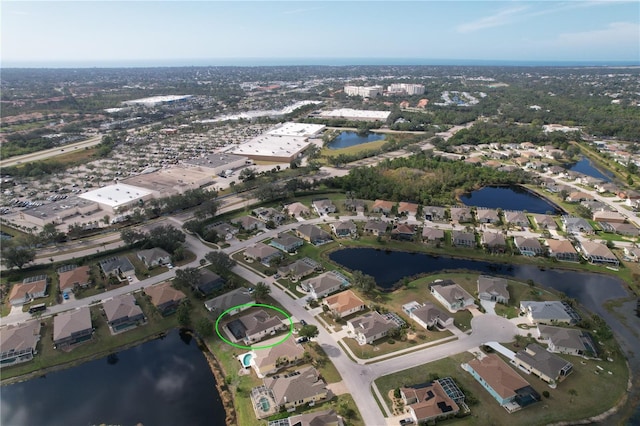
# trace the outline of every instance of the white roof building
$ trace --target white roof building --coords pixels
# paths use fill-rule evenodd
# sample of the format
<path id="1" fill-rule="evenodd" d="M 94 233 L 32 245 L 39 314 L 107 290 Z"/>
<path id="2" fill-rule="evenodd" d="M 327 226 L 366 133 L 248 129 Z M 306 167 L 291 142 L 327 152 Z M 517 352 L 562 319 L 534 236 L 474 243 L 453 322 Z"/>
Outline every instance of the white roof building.
<path id="1" fill-rule="evenodd" d="M 325 125 L 319 124 L 298 123 L 292 122 L 286 122 L 273 127 L 264 134 L 279 136 L 313 137 L 319 135 L 326 127 Z"/>
<path id="2" fill-rule="evenodd" d="M 345 108 L 328 111 L 323 111 L 319 113 L 319 117 L 324 118 L 342 118 L 350 120 L 373 121 L 386 121 L 391 113 L 390 111 L 361 110 Z"/>
<path id="3" fill-rule="evenodd" d="M 126 101 L 121 104 L 126 105 L 139 105 L 149 107 L 156 106 L 165 103 L 170 103 L 185 100 L 191 97 L 193 95 L 166 95 L 164 96 L 156 96 L 144 98 L 137 99 Z"/>
<path id="4" fill-rule="evenodd" d="M 108 212 L 115 213 L 121 212 L 126 210 L 140 200 L 146 200 L 152 198 L 152 191 L 143 188 L 125 184 L 119 183 L 107 186 L 78 195 L 81 198 L 98 203 L 102 209 Z"/>

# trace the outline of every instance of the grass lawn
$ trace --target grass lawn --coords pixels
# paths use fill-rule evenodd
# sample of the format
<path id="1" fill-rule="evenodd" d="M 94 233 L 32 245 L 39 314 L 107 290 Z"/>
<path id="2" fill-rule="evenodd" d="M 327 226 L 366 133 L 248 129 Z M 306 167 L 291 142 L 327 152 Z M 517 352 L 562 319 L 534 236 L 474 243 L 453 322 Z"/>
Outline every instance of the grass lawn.
<path id="1" fill-rule="evenodd" d="M 328 383 L 334 383 L 339 382 L 343 379 L 322 348 L 315 342 L 309 342 L 304 344 L 305 350 L 309 352 L 315 362 L 314 364 L 324 379 Z"/>
<path id="2" fill-rule="evenodd" d="M 360 345 L 354 338 L 347 338 L 343 339 L 343 343 L 345 343 L 358 358 L 367 359 L 376 357 L 392 353 L 401 350 L 414 347 L 421 344 L 431 342 L 451 336 L 453 334 L 447 330 L 437 332 L 421 329 L 415 333 L 411 333 L 410 338 L 406 337 L 399 340 L 388 338 L 384 338 L 377 341 L 372 344 Z"/>
<path id="3" fill-rule="evenodd" d="M 628 376 L 624 359 L 618 359 L 612 363 L 608 362 L 584 361 L 586 365 L 581 364 L 581 358 L 568 357 L 574 364 L 574 372 L 555 389 L 551 389 L 543 382 L 533 375 L 527 375 L 517 370 L 541 395 L 545 390 L 550 393 L 550 397 L 515 413 L 509 415 L 470 374 L 462 370 L 460 364 L 473 358 L 470 353 L 463 353 L 446 359 L 419 366 L 377 379 L 376 383 L 387 404 L 391 408 L 391 402 L 388 397 L 388 391 L 403 385 L 417 384 L 427 382 L 432 374 L 442 377 L 451 376 L 467 396 L 467 402 L 470 403 L 471 415 L 461 419 L 453 419 L 446 422 L 447 425 L 513 425 L 517 424 L 536 425 L 543 425 L 555 422 L 580 419 L 602 413 L 615 404 L 624 395 Z M 595 374 L 597 364 L 606 370 Z M 569 394 L 572 388 L 577 395 Z"/>
<path id="4" fill-rule="evenodd" d="M 320 151 L 320 155 L 324 157 L 332 157 L 337 156 L 341 154 L 351 155 L 365 151 L 374 151 L 379 149 L 388 141 L 383 139 L 376 141 L 360 144 L 344 148 L 336 149 L 324 148 Z"/>
<path id="5" fill-rule="evenodd" d="M 558 300 L 558 296 L 548 291 L 542 287 L 536 286 L 530 286 L 529 284 L 507 279 L 507 286 L 510 297 L 508 305 L 498 304 L 495 305 L 495 310 L 497 315 L 504 316 L 508 318 L 513 318 L 519 316 L 519 310 L 520 302 L 524 300 L 543 301 Z"/>

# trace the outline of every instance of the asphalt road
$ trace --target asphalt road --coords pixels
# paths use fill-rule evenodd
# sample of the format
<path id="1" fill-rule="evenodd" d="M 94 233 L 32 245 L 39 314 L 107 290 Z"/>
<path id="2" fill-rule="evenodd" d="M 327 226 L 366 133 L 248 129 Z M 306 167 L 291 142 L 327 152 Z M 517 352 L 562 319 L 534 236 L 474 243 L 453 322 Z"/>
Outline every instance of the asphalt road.
<path id="1" fill-rule="evenodd" d="M 69 154 L 67 153 L 98 145 L 101 141 L 103 135 L 97 135 L 86 140 L 62 146 L 19 156 L 15 156 L 5 160 L 0 160 L 0 168 L 8 167 L 20 164 L 42 160 L 60 155 Z"/>

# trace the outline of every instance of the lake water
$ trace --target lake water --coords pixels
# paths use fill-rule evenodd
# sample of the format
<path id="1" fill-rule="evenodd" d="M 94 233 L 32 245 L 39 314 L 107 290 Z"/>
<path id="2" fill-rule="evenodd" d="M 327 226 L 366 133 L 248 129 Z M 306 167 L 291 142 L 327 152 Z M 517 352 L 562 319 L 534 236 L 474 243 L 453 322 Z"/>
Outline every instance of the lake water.
<path id="1" fill-rule="evenodd" d="M 559 208 L 547 200 L 528 191 L 518 186 L 487 186 L 460 197 L 460 199 L 465 205 L 497 209 L 526 211 L 530 213 L 537 213 L 544 214 L 548 212 L 552 214 L 562 214 Z"/>
<path id="2" fill-rule="evenodd" d="M 32 425 L 73 425 L 110 424 L 134 425 L 140 423 L 146 425 L 225 425 L 225 412 L 215 385 L 215 379 L 204 356 L 191 337 L 176 330 L 171 332 L 164 338 L 154 340 L 105 358 L 88 362 L 72 368 L 51 373 L 43 377 L 3 387 L 0 393 L 0 424 L 9 426 Z"/>
<path id="3" fill-rule="evenodd" d="M 608 174 L 599 170 L 595 168 L 592 162 L 587 158 L 583 157 L 581 160 L 571 166 L 568 170 L 579 172 L 589 176 L 604 180 L 604 181 L 611 182 L 612 176 L 609 172 Z"/>
<path id="4" fill-rule="evenodd" d="M 359 135 L 358 133 L 349 131 L 345 131 L 340 133 L 341 134 L 326 146 L 331 149 L 335 149 L 344 148 L 357 145 L 376 141 L 384 139 L 386 137 L 382 134 L 376 133 L 369 133 L 366 135 Z"/>

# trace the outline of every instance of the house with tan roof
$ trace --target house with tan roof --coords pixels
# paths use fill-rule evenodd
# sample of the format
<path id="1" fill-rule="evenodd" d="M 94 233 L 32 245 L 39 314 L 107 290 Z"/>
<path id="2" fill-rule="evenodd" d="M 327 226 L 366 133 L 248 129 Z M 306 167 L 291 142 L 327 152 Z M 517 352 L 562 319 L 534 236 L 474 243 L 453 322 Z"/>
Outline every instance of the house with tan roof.
<path id="1" fill-rule="evenodd" d="M 623 215 L 618 212 L 614 211 L 595 211 L 592 215 L 592 219 L 597 222 L 619 223 L 623 223 L 627 220 Z"/>
<path id="2" fill-rule="evenodd" d="M 464 396 L 453 380 L 447 377 L 448 381 L 444 382 L 449 389 L 445 390 L 439 379 L 420 385 L 400 388 L 400 395 L 415 424 L 425 424 L 429 422 L 434 422 L 439 419 L 445 419 L 455 416 L 460 410 L 459 406 L 448 393 L 455 393 L 462 396 L 460 402 L 464 401 Z M 450 386 L 453 384 L 454 389 Z"/>
<path id="3" fill-rule="evenodd" d="M 450 207 L 450 215 L 451 221 L 459 223 L 463 223 L 472 222 L 473 219 L 471 209 L 467 207 Z"/>
<path id="4" fill-rule="evenodd" d="M 512 225 L 520 227 L 529 227 L 530 225 L 529 221 L 527 217 L 524 212 L 520 211 L 504 211 L 505 222 Z"/>
<path id="5" fill-rule="evenodd" d="M 493 252 L 504 252 L 506 249 L 506 241 L 503 233 L 495 232 L 483 232 L 481 236 L 481 243 L 486 250 Z"/>
<path id="6" fill-rule="evenodd" d="M 409 215 L 416 216 L 418 212 L 419 206 L 418 204 L 409 202 L 400 202 L 398 205 L 398 214 L 405 214 Z"/>
<path id="7" fill-rule="evenodd" d="M 283 342 L 281 342 L 282 338 L 281 336 L 260 343 L 259 348 L 252 350 L 252 357 L 250 363 L 259 378 L 274 374 L 283 369 L 301 362 L 304 356 L 304 349 L 300 344 L 296 343 L 294 338 L 291 336 Z"/>
<path id="8" fill-rule="evenodd" d="M 268 266 L 272 260 L 276 259 L 280 259 L 283 257 L 281 251 L 274 247 L 260 242 L 246 248 L 244 252 L 244 256 L 249 259 L 255 260 L 260 262 Z"/>
<path id="9" fill-rule="evenodd" d="M 378 220 L 369 220 L 364 226 L 363 231 L 366 233 L 370 233 L 376 236 L 383 235 L 386 233 L 388 226 L 387 222 L 382 221 Z"/>
<path id="10" fill-rule="evenodd" d="M 519 250 L 520 254 L 526 256 L 539 256 L 544 254 L 544 249 L 537 238 L 531 238 L 520 236 L 516 236 L 514 239 L 514 243 L 515 247 Z"/>
<path id="11" fill-rule="evenodd" d="M 475 380 L 483 386 L 497 402 L 510 413 L 514 412 L 540 400 L 540 396 L 531 386 L 526 380 L 515 371 L 496 354 L 489 354 L 481 358 L 474 359 L 462 365 L 463 369 L 471 374 Z"/>
<path id="12" fill-rule="evenodd" d="M 429 226 L 424 226 L 422 232 L 422 236 L 423 242 L 430 243 L 440 242 L 444 241 L 445 235 L 444 230 Z"/>
<path id="13" fill-rule="evenodd" d="M 535 344 L 529 344 L 525 349 L 517 352 L 514 357 L 513 361 L 515 365 L 527 372 L 536 375 L 542 380 L 548 383 L 556 383 L 562 381 L 573 372 L 573 364 Z"/>
<path id="14" fill-rule="evenodd" d="M 103 309 L 109 326 L 114 334 L 120 332 L 139 326 L 147 321 L 140 307 L 132 294 L 125 294 L 116 296 L 109 300 L 103 302 Z"/>
<path id="15" fill-rule="evenodd" d="M 22 283 L 14 283 L 9 293 L 8 300 L 12 306 L 20 306 L 35 299 L 46 297 L 49 280 L 46 275 L 40 275 L 29 277 L 24 279 Z"/>
<path id="16" fill-rule="evenodd" d="M 364 310 L 366 307 L 365 302 L 357 296 L 352 290 L 347 290 L 328 297 L 324 299 L 322 303 L 328 307 L 334 315 L 340 318 L 343 318 L 354 313 Z"/>
<path id="17" fill-rule="evenodd" d="M 313 299 L 317 300 L 327 295 L 335 292 L 341 289 L 341 288 L 349 285 L 348 280 L 341 274 L 334 271 L 327 271 L 315 277 L 306 280 L 300 283 L 302 290 L 308 293 Z"/>
<path id="18" fill-rule="evenodd" d="M 323 410 L 314 412 L 299 414 L 285 419 L 289 422 L 283 424 L 281 420 L 276 420 L 269 422 L 268 426 L 344 426 L 343 419 L 333 410 Z"/>
<path id="19" fill-rule="evenodd" d="M 451 312 L 455 313 L 459 310 L 462 310 L 474 305 L 474 298 L 467 291 L 451 280 L 445 281 L 437 281 L 431 284 L 430 285 L 430 292 L 441 304 Z"/>
<path id="20" fill-rule="evenodd" d="M 477 208 L 476 213 L 476 219 L 478 223 L 487 224 L 495 224 L 501 221 L 500 220 L 497 210 L 491 209 Z"/>
<path id="21" fill-rule="evenodd" d="M 295 282 L 318 271 L 322 270 L 322 265 L 315 261 L 309 258 L 296 259 L 297 260 L 290 264 L 279 267 L 278 271 L 282 276 L 287 277 L 291 280 Z"/>
<path id="22" fill-rule="evenodd" d="M 320 245 L 332 241 L 331 235 L 322 229 L 315 225 L 308 224 L 304 224 L 299 226 L 296 230 L 296 235 L 304 240 L 309 242 L 315 245 Z"/>
<path id="23" fill-rule="evenodd" d="M 602 264 L 606 265 L 619 266 L 619 260 L 606 245 L 598 242 L 588 240 L 580 241 L 580 250 L 586 259 L 593 264 Z"/>
<path id="24" fill-rule="evenodd" d="M 62 268 L 58 270 L 59 276 L 59 289 L 63 294 L 73 292 L 81 288 L 88 288 L 91 284 L 90 267 L 87 265 L 76 268 L 74 264 L 72 269 L 65 268 L 61 271 Z"/>
<path id="25" fill-rule="evenodd" d="M 299 202 L 295 202 L 285 206 L 285 209 L 287 213 L 291 216 L 296 217 L 304 217 L 309 215 L 310 213 L 310 209 L 303 204 Z"/>
<path id="26" fill-rule="evenodd" d="M 146 250 L 142 250 L 136 253 L 137 258 L 141 260 L 145 265 L 148 269 L 155 267 L 160 266 L 171 263 L 171 255 L 167 252 L 161 248 L 156 247 Z"/>
<path id="27" fill-rule="evenodd" d="M 375 341 L 388 335 L 389 332 L 399 327 L 395 322 L 375 311 L 370 312 L 347 321 L 347 327 L 359 345 L 371 344 Z"/>
<path id="28" fill-rule="evenodd" d="M 32 360 L 37 351 L 37 345 L 40 339 L 41 322 L 37 320 L 33 320 L 17 325 L 11 325 L 4 327 L 0 333 L 0 368 L 14 365 Z"/>
<path id="29" fill-rule="evenodd" d="M 325 215 L 336 212 L 336 207 L 333 202 L 329 199 L 320 199 L 312 201 L 312 206 L 316 212 L 320 216 Z"/>
<path id="30" fill-rule="evenodd" d="M 313 367 L 308 367 L 288 374 L 271 376 L 264 379 L 264 385 L 272 391 L 275 402 L 278 406 L 288 409 L 314 402 L 323 401 L 329 397 L 330 391 L 327 386 L 318 373 Z"/>
<path id="31" fill-rule="evenodd" d="M 435 206 L 423 206 L 423 212 L 425 220 L 435 222 L 447 222 L 447 212 L 445 207 Z"/>
<path id="32" fill-rule="evenodd" d="M 86 341 L 92 338 L 93 330 L 89 306 L 85 306 L 71 311 L 62 312 L 54 317 L 53 328 L 53 342 L 55 348 L 66 347 Z"/>
<path id="33" fill-rule="evenodd" d="M 580 356 L 597 357 L 598 353 L 595 345 L 589 334 L 583 330 L 572 328 L 560 327 L 538 324 L 537 329 L 538 339 L 548 344 L 547 350 L 551 352 Z"/>
<path id="34" fill-rule="evenodd" d="M 377 199 L 378 200 L 375 200 L 371 210 L 374 213 L 382 213 L 386 215 L 389 215 L 392 211 L 395 204 L 394 202 Z"/>
<path id="35" fill-rule="evenodd" d="M 254 217 L 249 215 L 245 215 L 238 218 L 229 221 L 234 224 L 247 231 L 261 230 L 266 228 L 266 223 Z"/>
<path id="36" fill-rule="evenodd" d="M 537 228 L 543 230 L 547 229 L 549 230 L 553 230 L 557 229 L 557 223 L 553 217 L 549 215 L 543 214 L 532 214 L 533 220 Z"/>
<path id="37" fill-rule="evenodd" d="M 413 239 L 415 235 L 416 231 L 414 226 L 405 223 L 401 223 L 392 229 L 391 233 L 391 237 L 394 239 L 409 241 Z"/>
<path id="38" fill-rule="evenodd" d="M 142 291 L 151 298 L 151 302 L 160 312 L 164 316 L 169 315 L 175 312 L 180 304 L 186 297 L 184 293 L 172 287 L 170 282 L 164 282 L 147 287 Z"/>
<path id="39" fill-rule="evenodd" d="M 508 289 L 507 279 L 484 275 L 480 275 L 477 281 L 478 297 L 483 300 L 494 301 L 507 305 L 510 297 Z"/>
<path id="40" fill-rule="evenodd" d="M 546 243 L 548 247 L 548 251 L 550 256 L 562 261 L 570 261 L 575 262 L 579 261 L 579 256 L 577 252 L 570 241 L 566 240 L 547 239 Z"/>

